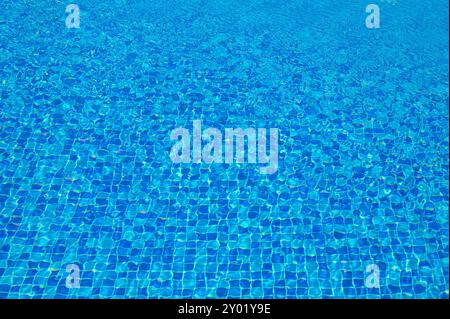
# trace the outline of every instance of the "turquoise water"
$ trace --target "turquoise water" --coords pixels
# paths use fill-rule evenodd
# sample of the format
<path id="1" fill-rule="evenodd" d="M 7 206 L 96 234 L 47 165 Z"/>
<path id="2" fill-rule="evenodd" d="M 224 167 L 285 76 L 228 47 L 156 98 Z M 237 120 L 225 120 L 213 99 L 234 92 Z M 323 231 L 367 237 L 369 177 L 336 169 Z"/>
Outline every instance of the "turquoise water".
<path id="1" fill-rule="evenodd" d="M 75 0 L 80 9 L 80 29 L 66 29 L 66 1 L 24 1 L 0 0 L 0 298 L 449 298 L 448 182 L 448 2 L 444 0 L 399 1 L 372 1 L 380 6 L 380 29 L 368 29 L 365 24 L 367 2 L 350 0 L 184 1 L 97 1 Z M 255 164 L 173 164 L 170 159 L 170 132 L 177 127 L 191 128 L 193 120 L 201 120 L 206 128 L 279 128 L 279 163 L 277 173 L 264 175 Z M 67 264 L 79 267 L 79 288 L 67 285 Z"/>

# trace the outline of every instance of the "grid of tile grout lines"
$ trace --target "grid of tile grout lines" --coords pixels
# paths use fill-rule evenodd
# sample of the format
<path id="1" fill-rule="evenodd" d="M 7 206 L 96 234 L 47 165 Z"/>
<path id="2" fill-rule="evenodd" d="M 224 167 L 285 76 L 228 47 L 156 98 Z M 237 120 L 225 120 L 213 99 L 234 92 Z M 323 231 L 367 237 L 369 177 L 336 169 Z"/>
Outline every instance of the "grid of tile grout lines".
<path id="1" fill-rule="evenodd" d="M 364 7 L 354 1 L 188 1 L 77 1 L 81 11 L 80 29 L 65 28 L 65 4 L 48 0 L 35 2 L 3 0 L 0 5 L 0 298 L 448 298 L 448 1 L 426 0 L 404 3 L 380 0 L 383 18 L 379 31 L 366 29 Z M 169 158 L 171 129 L 190 126 L 193 120 L 202 120 L 203 127 L 279 127 L 279 170 L 273 175 L 261 175 L 256 164 L 173 164 Z M 74 263 L 80 270 L 80 288 L 68 288 L 66 266 Z M 379 268 L 380 288 L 367 288 L 368 265 Z"/>

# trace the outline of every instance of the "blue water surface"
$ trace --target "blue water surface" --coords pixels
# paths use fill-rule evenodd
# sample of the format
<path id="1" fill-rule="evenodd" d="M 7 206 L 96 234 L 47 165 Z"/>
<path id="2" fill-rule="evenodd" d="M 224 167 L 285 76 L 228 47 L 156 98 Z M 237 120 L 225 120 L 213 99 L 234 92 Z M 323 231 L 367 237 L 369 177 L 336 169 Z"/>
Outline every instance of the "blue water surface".
<path id="1" fill-rule="evenodd" d="M 245 0 L 104 0 L 70 0 L 80 6 L 80 29 L 66 28 L 66 0 L 0 0 L 0 298 L 449 298 L 448 183 L 449 179 L 448 0 Z M 191 129 L 193 120 L 202 120 L 205 127 L 226 128 L 279 128 L 279 166 L 276 174 L 262 175 L 257 164 L 175 164 L 169 159 L 171 130 L 179 126 Z M 367 29 L 365 7 L 371 2 L 380 6 L 380 29 Z M 80 289 L 67 284 L 66 266 L 74 263 L 80 270 Z"/>

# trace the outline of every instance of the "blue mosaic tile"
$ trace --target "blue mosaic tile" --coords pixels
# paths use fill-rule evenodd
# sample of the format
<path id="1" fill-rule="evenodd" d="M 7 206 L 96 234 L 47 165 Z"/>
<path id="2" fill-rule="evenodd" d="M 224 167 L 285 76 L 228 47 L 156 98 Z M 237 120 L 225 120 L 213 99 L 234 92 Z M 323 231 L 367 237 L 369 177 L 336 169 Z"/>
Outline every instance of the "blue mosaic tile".
<path id="1" fill-rule="evenodd" d="M 367 29 L 364 1 L 216 1 L 186 1 L 76 0 L 80 10 L 80 28 L 66 28 L 66 3 L 59 1 L 1 0 L 0 15 L 0 298 L 445 298 L 449 298 L 448 179 L 448 2 L 443 0 L 398 1 L 373 0 L 381 9 L 381 29 Z M 258 127 L 279 128 L 279 159 L 277 173 L 264 175 L 251 163 L 172 163 L 170 132 L 177 127 L 189 127 L 200 118 L 205 128 Z"/>

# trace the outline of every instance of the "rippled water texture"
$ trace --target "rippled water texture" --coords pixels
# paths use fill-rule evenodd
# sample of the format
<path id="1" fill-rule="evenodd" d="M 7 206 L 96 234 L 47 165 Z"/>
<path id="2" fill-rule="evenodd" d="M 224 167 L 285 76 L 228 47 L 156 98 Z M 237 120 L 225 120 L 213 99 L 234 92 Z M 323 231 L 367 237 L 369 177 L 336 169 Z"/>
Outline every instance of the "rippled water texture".
<path id="1" fill-rule="evenodd" d="M 75 0 L 81 10 L 80 29 L 66 29 L 66 1 L 0 0 L 0 298 L 440 298 L 449 298 L 448 195 L 448 0 L 376 1 L 381 11 L 381 29 L 366 29 L 366 1 L 334 0 L 284 0 L 97 1 Z M 170 160 L 170 130 L 180 126 L 189 128 L 200 118 L 204 127 L 279 127 L 279 169 L 274 175 L 261 175 L 257 164 L 173 164 Z M 75 264 L 80 270 L 80 288 L 66 287 L 66 265 Z M 368 266 L 379 270 L 379 288 L 367 286 Z"/>

